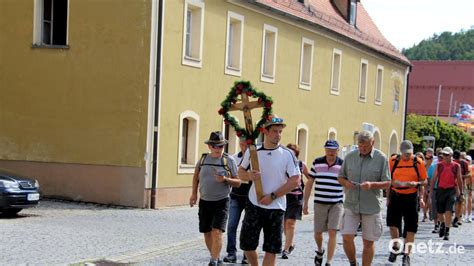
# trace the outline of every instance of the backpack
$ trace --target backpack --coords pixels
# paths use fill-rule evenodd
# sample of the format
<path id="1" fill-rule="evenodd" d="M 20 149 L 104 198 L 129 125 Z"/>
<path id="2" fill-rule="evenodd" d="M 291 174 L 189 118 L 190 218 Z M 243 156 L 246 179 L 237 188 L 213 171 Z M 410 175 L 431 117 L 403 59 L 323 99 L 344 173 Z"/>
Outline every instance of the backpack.
<path id="1" fill-rule="evenodd" d="M 199 171 L 203 165 L 213 166 L 222 167 L 227 171 L 229 177 L 231 177 L 231 171 L 228 165 L 228 156 L 230 156 L 226 153 L 225 152 L 221 158 L 221 163 L 220 165 L 216 164 L 205 164 L 204 162 L 209 153 L 203 153 L 199 162 Z"/>
<path id="2" fill-rule="evenodd" d="M 400 161 L 400 155 L 396 155 L 398 156 L 394 159 L 392 159 L 392 161 L 395 160 L 393 166 L 391 173 L 391 176 L 393 176 L 394 172 L 398 165 Z M 414 156 L 413 161 L 413 167 L 415 170 L 418 180 L 420 179 L 419 170 L 418 172 L 417 164 L 419 163 L 416 156 Z"/>

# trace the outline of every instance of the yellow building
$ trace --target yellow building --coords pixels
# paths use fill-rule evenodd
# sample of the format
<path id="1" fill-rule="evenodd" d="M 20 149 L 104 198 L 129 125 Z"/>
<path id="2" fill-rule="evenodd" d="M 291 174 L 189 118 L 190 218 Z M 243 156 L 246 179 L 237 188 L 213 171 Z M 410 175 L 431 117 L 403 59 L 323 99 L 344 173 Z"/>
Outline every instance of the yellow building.
<path id="1" fill-rule="evenodd" d="M 272 97 L 275 103 L 272 110 L 288 123 L 281 143 L 295 142 L 302 146 L 301 159 L 309 162 L 323 153 L 322 145 L 327 138 L 334 138 L 347 147 L 353 144 L 356 133 L 364 128 L 374 130 L 376 147 L 386 153 L 395 152 L 403 135 L 407 76 L 411 64 L 380 33 L 358 0 L 255 0 L 251 1 L 223 0 L 171 0 L 117 1 L 47 0 L 2 0 L 0 12 L 0 166 L 39 178 L 44 195 L 76 200 L 144 207 L 153 207 L 188 204 L 193 170 L 200 154 L 207 151 L 204 141 L 212 130 L 224 130 L 230 141 L 228 153 L 237 152 L 237 142 L 234 131 L 224 126 L 217 111 L 235 80 L 249 80 L 259 90 Z M 236 114 L 237 119 L 243 124 L 242 114 Z M 255 110 L 254 119 L 260 115 Z"/>

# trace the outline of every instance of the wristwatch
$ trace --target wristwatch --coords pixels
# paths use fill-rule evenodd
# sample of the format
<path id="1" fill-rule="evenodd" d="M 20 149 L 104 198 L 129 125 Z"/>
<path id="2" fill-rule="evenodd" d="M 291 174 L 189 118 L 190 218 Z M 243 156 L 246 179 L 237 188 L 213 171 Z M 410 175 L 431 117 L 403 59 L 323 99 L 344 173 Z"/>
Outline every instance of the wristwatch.
<path id="1" fill-rule="evenodd" d="M 278 199 L 277 198 L 277 197 L 275 193 L 273 191 L 270 195 L 272 200 Z"/>

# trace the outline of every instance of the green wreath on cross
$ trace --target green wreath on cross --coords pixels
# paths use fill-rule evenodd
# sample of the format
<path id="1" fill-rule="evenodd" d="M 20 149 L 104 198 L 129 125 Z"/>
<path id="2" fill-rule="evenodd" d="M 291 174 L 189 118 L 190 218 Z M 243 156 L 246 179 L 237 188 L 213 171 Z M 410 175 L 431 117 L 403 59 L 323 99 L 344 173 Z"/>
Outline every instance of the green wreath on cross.
<path id="1" fill-rule="evenodd" d="M 225 100 L 221 103 L 221 107 L 218 112 L 224 118 L 224 122 L 226 125 L 230 125 L 235 129 L 236 133 L 239 138 L 245 138 L 248 144 L 254 144 L 255 140 L 264 129 L 263 126 L 267 121 L 271 121 L 272 117 L 272 108 L 273 100 L 268 96 L 252 87 L 251 83 L 247 81 L 236 81 L 234 85 L 230 90 Z M 253 132 L 251 133 L 245 128 L 241 127 L 235 117 L 228 113 L 231 105 L 237 103 L 237 101 L 241 100 L 241 93 L 246 93 L 250 97 L 254 98 L 258 98 L 258 102 L 263 104 L 263 112 L 261 118 L 258 122 Z"/>

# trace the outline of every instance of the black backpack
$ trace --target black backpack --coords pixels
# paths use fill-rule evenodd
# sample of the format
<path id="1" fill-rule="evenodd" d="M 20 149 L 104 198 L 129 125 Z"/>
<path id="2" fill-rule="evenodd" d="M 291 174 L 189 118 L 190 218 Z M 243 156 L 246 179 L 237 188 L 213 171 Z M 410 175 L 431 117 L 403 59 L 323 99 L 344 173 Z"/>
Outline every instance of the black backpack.
<path id="1" fill-rule="evenodd" d="M 391 160 L 395 162 L 394 163 L 391 172 L 391 176 L 393 177 L 394 172 L 396 169 L 400 161 L 401 157 L 400 155 L 397 155 L 396 158 L 395 158 Z M 413 161 L 413 166 L 412 166 L 415 170 L 418 180 L 420 179 L 420 175 L 417 166 L 419 164 L 418 159 L 416 156 L 414 156 Z M 408 189 L 408 187 L 400 187 L 396 189 Z"/>

